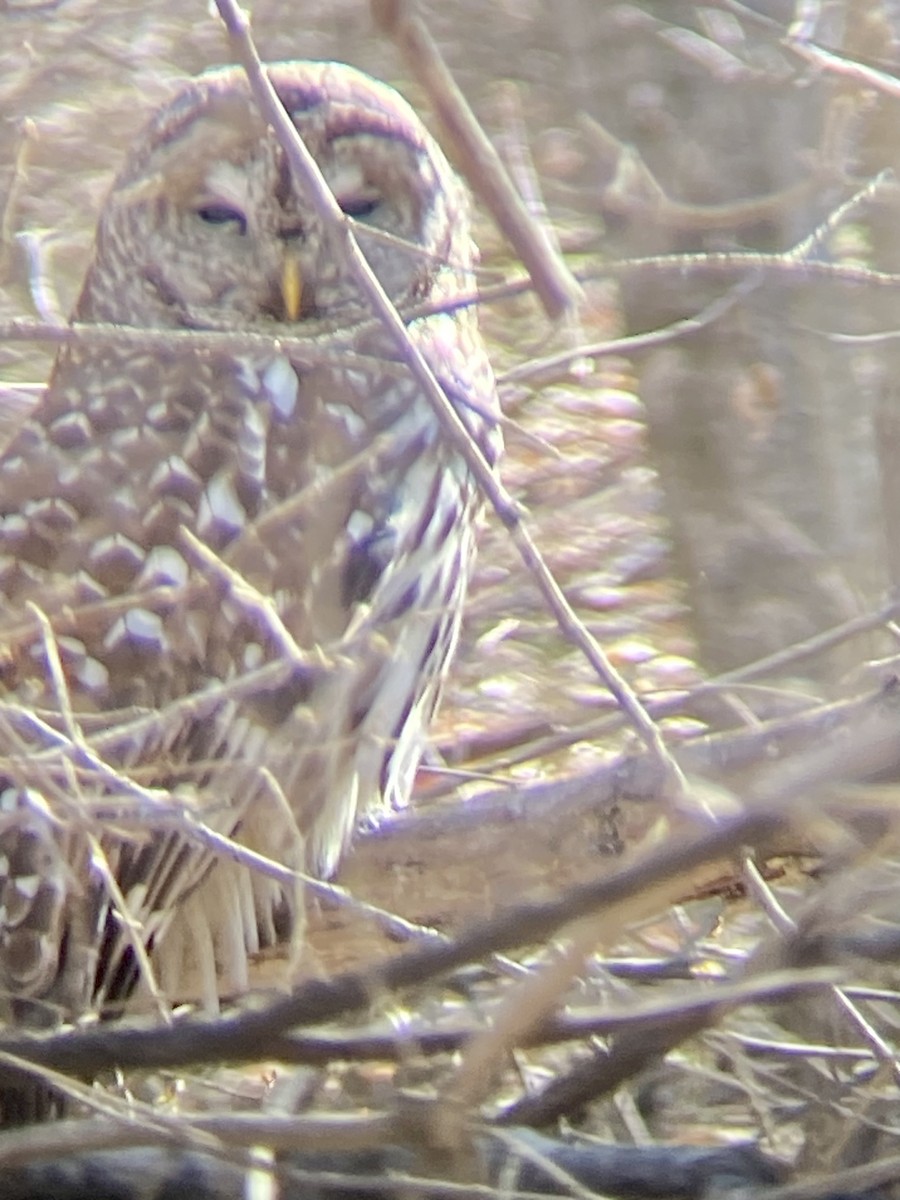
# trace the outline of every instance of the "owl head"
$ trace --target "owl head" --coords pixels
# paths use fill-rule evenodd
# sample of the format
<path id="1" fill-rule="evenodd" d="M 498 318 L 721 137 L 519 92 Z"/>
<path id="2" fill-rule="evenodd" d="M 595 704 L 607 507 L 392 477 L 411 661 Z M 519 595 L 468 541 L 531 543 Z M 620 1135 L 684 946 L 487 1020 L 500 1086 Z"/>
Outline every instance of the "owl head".
<path id="1" fill-rule="evenodd" d="M 293 176 L 277 137 L 257 110 L 242 70 L 226 67 L 189 82 L 151 121 L 114 183 L 98 227 L 95 256 L 75 313 L 77 319 L 169 328 L 259 329 L 297 320 L 335 328 L 369 313 L 301 184 Z M 442 153 L 408 104 L 392 89 L 347 66 L 324 62 L 287 62 L 268 67 L 275 90 L 322 171 L 344 213 L 353 220 L 361 248 L 392 300 L 400 307 L 436 295 L 435 278 L 449 269 L 459 285 L 472 261 L 464 191 Z"/>

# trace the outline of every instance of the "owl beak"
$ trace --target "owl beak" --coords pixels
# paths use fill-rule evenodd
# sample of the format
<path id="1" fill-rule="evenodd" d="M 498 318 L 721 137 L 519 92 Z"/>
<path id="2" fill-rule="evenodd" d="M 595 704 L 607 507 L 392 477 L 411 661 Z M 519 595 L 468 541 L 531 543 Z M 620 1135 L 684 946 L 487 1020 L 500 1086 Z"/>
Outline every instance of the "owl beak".
<path id="1" fill-rule="evenodd" d="M 289 252 L 285 256 L 282 270 L 281 285 L 281 292 L 286 318 L 291 321 L 295 321 L 300 317 L 303 294 L 303 282 L 299 262 L 295 255 Z"/>

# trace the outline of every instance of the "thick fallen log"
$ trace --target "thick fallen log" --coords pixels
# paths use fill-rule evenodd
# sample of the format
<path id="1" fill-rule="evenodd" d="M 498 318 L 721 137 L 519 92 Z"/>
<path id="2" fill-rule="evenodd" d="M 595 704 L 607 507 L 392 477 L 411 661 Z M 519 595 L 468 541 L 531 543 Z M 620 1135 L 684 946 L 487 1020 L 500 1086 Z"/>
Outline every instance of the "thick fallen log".
<path id="1" fill-rule="evenodd" d="M 452 1177 L 434 1176 L 424 1154 L 398 1147 L 355 1153 L 305 1155 L 301 1153 L 281 1155 L 271 1164 L 273 1191 L 282 1200 L 353 1200 L 357 1197 L 415 1194 L 425 1200 L 451 1195 L 488 1195 L 488 1189 L 502 1187 L 505 1195 L 521 1194 L 550 1195 L 570 1194 L 573 1185 L 629 1200 L 693 1200 L 735 1188 L 767 1188 L 783 1183 L 783 1172 L 752 1145 L 713 1148 L 592 1144 L 574 1145 L 517 1129 L 509 1140 L 481 1139 L 462 1163 L 455 1156 Z M 263 1168 L 237 1164 L 215 1154 L 146 1146 L 32 1161 L 3 1173 L 3 1194 L 6 1200 L 100 1200 L 142 1200 L 162 1196 L 191 1196 L 193 1200 L 243 1200 L 250 1192 L 250 1178 L 266 1174 Z"/>

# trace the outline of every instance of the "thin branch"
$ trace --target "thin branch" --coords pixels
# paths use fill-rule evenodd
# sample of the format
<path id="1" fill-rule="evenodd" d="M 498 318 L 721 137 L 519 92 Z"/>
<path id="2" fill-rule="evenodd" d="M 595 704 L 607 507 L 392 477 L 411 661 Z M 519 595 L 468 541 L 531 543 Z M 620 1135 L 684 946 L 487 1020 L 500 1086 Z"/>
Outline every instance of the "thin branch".
<path id="1" fill-rule="evenodd" d="M 234 0 L 216 0 L 217 7 L 228 32 L 236 57 L 244 67 L 257 105 L 276 133 L 296 177 L 300 181 L 373 311 L 393 338 L 402 357 L 428 399 L 447 438 L 463 458 L 482 491 L 506 527 L 568 641 L 581 650 L 662 768 L 669 791 L 677 797 L 687 786 L 658 729 L 636 695 L 577 616 L 542 557 L 522 519 L 521 511 L 497 478 L 422 354 L 409 336 L 404 323 L 378 281 L 354 236 L 352 223 L 341 210 L 319 168 L 277 96 L 252 41 L 247 17 Z"/>
<path id="2" fill-rule="evenodd" d="M 570 311 L 581 299 L 581 288 L 562 258 L 549 231 L 532 216 L 515 187 L 503 163 L 456 84 L 424 22 L 405 0 L 373 0 L 372 8 L 375 21 L 395 42 L 409 67 L 425 91 L 465 178 L 493 216 L 524 264 L 548 315 L 555 319 Z"/>
<path id="3" fill-rule="evenodd" d="M 632 865 L 573 889 L 551 901 L 519 907 L 478 924 L 447 945 L 423 945 L 361 973 L 349 972 L 327 981 L 313 980 L 260 1010 L 243 1012 L 211 1021 L 187 1019 L 166 1030 L 143 1026 L 92 1027 L 39 1037 L 22 1033 L 0 1037 L 0 1051 L 40 1064 L 51 1064 L 62 1073 L 93 1074 L 108 1068 L 181 1068 L 192 1063 L 254 1061 L 262 1057 L 277 1057 L 281 1037 L 293 1028 L 333 1022 L 344 1015 L 366 1010 L 376 995 L 425 983 L 489 955 L 547 939 L 569 922 L 670 881 L 672 894 L 677 895 L 685 877 L 701 864 L 726 857 L 744 843 L 765 842 L 782 824 L 782 817 L 761 809 L 738 816 L 699 836 L 674 840 Z"/>
<path id="4" fill-rule="evenodd" d="M 894 98 L 900 97 L 900 78 L 874 66 L 834 52 L 813 43 L 806 38 L 807 28 L 796 22 L 782 43 L 801 58 L 816 67 L 865 87 L 869 87 Z"/>

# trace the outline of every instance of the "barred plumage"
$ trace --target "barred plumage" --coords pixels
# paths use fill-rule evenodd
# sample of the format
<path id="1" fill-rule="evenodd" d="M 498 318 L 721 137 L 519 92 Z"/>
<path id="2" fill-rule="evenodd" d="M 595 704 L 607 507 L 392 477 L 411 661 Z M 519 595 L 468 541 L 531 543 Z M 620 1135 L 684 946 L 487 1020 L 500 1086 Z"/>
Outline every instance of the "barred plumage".
<path id="1" fill-rule="evenodd" d="M 84 343 L 60 353 L 44 399 L 0 459 L 0 686 L 0 987 L 10 1019 L 45 1023 L 109 1007 L 131 994 L 149 959 L 167 997 L 183 998 L 191 974 L 206 1005 L 246 988 L 248 955 L 303 926 L 292 871 L 331 872 L 359 814 L 383 803 L 405 803 L 458 630 L 478 505 L 474 484 L 391 341 L 371 315 L 252 101 L 243 74 L 229 68 L 192 81 L 155 117 L 129 157 L 104 207 L 76 319 L 169 330 L 216 330 L 316 337 L 346 331 L 339 350 L 311 342 L 305 357 L 272 347 L 207 349 L 172 342 L 162 350 Z M 366 256 L 400 311 L 472 289 L 472 255 L 464 191 L 411 109 L 391 90 L 340 64 L 284 63 L 270 69 L 275 87 L 356 229 Z M 493 382 L 472 309 L 414 319 L 408 329 L 491 460 L 498 452 Z M 288 870 L 254 870 L 216 849 L 218 834 Z"/>

